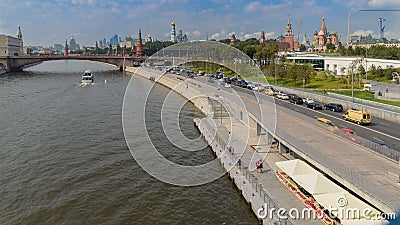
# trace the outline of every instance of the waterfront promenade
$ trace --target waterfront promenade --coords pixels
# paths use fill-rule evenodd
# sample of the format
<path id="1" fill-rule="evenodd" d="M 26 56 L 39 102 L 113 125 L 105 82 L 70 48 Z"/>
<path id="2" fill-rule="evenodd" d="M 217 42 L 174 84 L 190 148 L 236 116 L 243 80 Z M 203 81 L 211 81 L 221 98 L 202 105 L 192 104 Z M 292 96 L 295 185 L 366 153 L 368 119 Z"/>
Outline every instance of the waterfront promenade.
<path id="1" fill-rule="evenodd" d="M 333 178 L 347 188 L 357 194 L 362 198 L 379 209 L 384 212 L 392 212 L 399 208 L 400 200 L 400 190 L 396 185 L 385 179 L 387 172 L 397 173 L 398 165 L 394 162 L 371 152 L 364 148 L 341 138 L 318 127 L 314 124 L 303 121 L 283 110 L 278 107 L 277 120 L 277 129 L 274 135 L 282 140 L 282 143 L 295 150 L 296 154 L 315 166 L 322 172 Z M 187 79 L 175 75 L 167 74 L 157 81 L 168 87 L 173 88 L 187 98 L 190 99 L 198 94 L 203 95 L 207 100 L 207 95 L 212 96 L 217 93 L 224 99 L 228 99 L 232 97 L 229 90 L 217 90 L 215 87 L 190 79 L 190 84 L 187 89 L 186 85 L 178 85 L 181 81 Z M 253 114 L 254 119 L 260 116 L 257 112 L 257 107 L 271 107 L 268 102 L 260 104 L 249 96 L 242 94 L 247 110 Z M 141 75 L 148 78 L 152 75 L 152 70 L 145 72 L 141 71 Z M 200 109 L 199 103 L 194 102 Z M 268 131 L 268 126 L 264 128 Z M 204 100 L 201 104 L 205 105 Z"/>

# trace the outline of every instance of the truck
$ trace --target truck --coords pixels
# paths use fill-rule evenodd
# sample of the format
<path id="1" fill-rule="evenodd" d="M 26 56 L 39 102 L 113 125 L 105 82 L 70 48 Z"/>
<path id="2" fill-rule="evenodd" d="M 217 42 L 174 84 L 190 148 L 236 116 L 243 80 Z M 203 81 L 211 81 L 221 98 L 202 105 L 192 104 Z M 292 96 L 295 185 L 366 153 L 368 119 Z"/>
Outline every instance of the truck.
<path id="1" fill-rule="evenodd" d="M 343 119 L 347 120 L 345 121 L 350 121 L 356 123 L 360 125 L 369 125 L 371 122 L 371 115 L 368 113 L 364 111 L 352 109 L 348 109 L 343 115 Z"/>

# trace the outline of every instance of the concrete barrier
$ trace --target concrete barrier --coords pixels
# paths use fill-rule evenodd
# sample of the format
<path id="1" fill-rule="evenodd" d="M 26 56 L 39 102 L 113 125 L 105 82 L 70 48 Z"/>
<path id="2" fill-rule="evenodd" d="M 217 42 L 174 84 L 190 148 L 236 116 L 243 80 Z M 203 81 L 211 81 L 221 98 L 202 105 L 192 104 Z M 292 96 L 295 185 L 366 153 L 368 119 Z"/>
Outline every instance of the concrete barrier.
<path id="1" fill-rule="evenodd" d="M 334 103 L 342 104 L 344 108 L 350 109 L 351 108 L 355 108 L 359 110 L 366 111 L 370 113 L 373 116 L 387 120 L 396 123 L 400 123 L 400 107 L 392 106 L 376 102 L 360 99 L 356 99 L 361 103 L 353 103 L 351 97 L 345 96 L 340 95 L 340 98 L 344 99 L 338 99 L 339 95 L 332 93 L 327 94 L 329 95 L 323 95 L 315 93 L 312 93 L 296 89 L 293 89 L 284 87 L 274 86 L 274 89 L 286 93 L 292 93 L 303 98 L 312 98 L 318 102 L 327 103 L 333 102 Z M 390 107 L 392 111 L 382 109 L 382 104 L 386 107 Z"/>

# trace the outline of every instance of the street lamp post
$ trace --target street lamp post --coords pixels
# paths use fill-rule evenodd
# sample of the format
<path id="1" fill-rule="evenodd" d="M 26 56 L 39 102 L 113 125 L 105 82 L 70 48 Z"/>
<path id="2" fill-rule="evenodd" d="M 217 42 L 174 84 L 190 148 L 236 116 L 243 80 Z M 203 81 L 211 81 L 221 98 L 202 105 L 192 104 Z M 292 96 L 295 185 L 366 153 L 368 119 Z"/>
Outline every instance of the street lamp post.
<path id="1" fill-rule="evenodd" d="M 354 66 L 353 64 L 351 68 L 352 82 L 352 90 L 351 88 L 352 92 L 352 101 L 354 104 L 354 73 L 353 72 Z"/>
<path id="2" fill-rule="evenodd" d="M 368 80 L 368 71 L 367 60 L 367 56 L 368 48 L 366 48 L 366 56 L 365 61 L 366 69 L 365 67 L 366 75 L 366 80 Z"/>

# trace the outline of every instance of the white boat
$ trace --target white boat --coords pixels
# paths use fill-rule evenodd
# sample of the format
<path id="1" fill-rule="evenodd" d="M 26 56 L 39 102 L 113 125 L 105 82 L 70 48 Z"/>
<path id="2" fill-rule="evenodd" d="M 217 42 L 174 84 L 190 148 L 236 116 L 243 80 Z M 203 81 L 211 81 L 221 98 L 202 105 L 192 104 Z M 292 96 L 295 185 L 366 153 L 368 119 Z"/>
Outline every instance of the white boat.
<path id="1" fill-rule="evenodd" d="M 94 82 L 94 78 L 93 75 L 90 70 L 86 70 L 82 76 L 82 81 L 80 82 L 85 83 L 92 83 Z"/>

